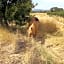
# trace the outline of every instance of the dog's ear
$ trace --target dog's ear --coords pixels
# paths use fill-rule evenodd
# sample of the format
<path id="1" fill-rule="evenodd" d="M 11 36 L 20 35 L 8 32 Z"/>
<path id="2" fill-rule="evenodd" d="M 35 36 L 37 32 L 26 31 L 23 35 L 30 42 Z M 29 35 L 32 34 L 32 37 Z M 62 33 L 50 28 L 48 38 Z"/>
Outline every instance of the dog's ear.
<path id="1" fill-rule="evenodd" d="M 34 17 L 36 21 L 38 21 L 40 20 L 36 17 Z"/>

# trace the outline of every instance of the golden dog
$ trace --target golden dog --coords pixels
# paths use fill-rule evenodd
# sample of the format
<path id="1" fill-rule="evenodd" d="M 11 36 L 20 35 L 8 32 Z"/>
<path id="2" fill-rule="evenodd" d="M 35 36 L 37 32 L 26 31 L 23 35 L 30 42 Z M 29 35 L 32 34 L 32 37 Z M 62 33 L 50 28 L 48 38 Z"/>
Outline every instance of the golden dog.
<path id="1" fill-rule="evenodd" d="M 29 25 L 28 32 L 28 36 L 31 37 L 36 37 L 36 36 L 38 32 L 39 25 L 39 21 L 38 18 L 34 17 L 33 17 L 31 21 L 31 25 Z"/>

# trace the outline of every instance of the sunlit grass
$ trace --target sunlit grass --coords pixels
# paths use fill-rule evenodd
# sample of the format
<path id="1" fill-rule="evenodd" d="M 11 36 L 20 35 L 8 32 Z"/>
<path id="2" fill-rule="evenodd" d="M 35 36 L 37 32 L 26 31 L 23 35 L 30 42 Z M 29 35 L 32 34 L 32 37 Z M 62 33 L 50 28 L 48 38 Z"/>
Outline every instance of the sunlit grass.
<path id="1" fill-rule="evenodd" d="M 31 13 L 31 15 L 34 15 L 39 18 L 40 22 L 39 31 L 39 36 L 38 34 L 39 38 L 41 36 L 43 41 L 44 40 L 45 40 L 43 44 L 41 44 L 41 41 L 36 39 L 27 37 L 26 33 L 22 33 L 26 31 L 25 29 L 22 30 L 21 28 L 21 33 L 17 32 L 14 34 L 14 33 L 9 31 L 8 29 L 0 27 L 0 61 L 1 59 L 4 64 L 7 62 L 9 64 L 14 64 L 12 63 L 18 64 L 16 63 L 23 64 L 64 64 L 64 27 L 63 22 L 64 24 L 64 18 L 55 16 L 49 17 L 51 16 L 49 16 L 45 13 Z M 62 23 L 59 23 L 60 22 Z"/>

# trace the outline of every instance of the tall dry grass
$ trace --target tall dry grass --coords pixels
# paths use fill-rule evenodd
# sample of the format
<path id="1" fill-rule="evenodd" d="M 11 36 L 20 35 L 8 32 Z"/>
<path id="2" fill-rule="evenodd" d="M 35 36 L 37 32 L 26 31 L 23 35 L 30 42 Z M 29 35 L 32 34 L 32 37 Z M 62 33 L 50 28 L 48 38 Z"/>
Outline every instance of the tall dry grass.
<path id="1" fill-rule="evenodd" d="M 37 39 L 38 38 L 28 38 L 24 30 L 26 30 L 25 26 L 24 28 L 23 26 L 21 30 L 22 34 L 18 32 L 14 33 L 16 34 L 10 32 L 5 28 L 0 27 L 0 64 L 64 64 L 64 35 L 63 35 L 64 33 L 64 29 L 63 20 L 59 21 L 61 20 L 57 20 L 61 17 L 52 16 L 52 17 L 49 16 L 45 13 L 35 13 L 33 14 L 32 12 L 32 15 L 34 15 L 38 17 L 40 21 L 39 31 L 39 35 L 36 36 L 40 37 Z M 64 19 L 64 18 L 61 18 L 62 19 Z M 41 38 L 42 36 L 42 40 Z M 40 38 L 40 41 L 39 39 Z"/>

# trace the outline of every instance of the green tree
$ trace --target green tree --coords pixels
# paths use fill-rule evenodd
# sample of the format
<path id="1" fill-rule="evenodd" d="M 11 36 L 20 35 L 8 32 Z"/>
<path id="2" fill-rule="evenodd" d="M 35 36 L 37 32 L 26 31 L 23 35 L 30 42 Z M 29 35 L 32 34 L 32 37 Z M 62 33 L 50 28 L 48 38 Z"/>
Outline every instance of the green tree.
<path id="1" fill-rule="evenodd" d="M 32 0 L 0 0 L 0 11 L 2 15 L 1 16 L 2 19 L 4 19 L 4 22 L 7 26 L 7 20 L 14 20 L 12 19 L 17 20 L 19 21 L 17 22 L 20 22 L 25 21 L 25 17 L 28 15 L 31 15 L 29 14 L 31 11 L 33 6 L 34 7 L 33 3 L 32 5 Z"/>
<path id="2" fill-rule="evenodd" d="M 61 11 L 63 11 L 63 8 L 53 7 L 49 10 L 52 12 Z"/>

